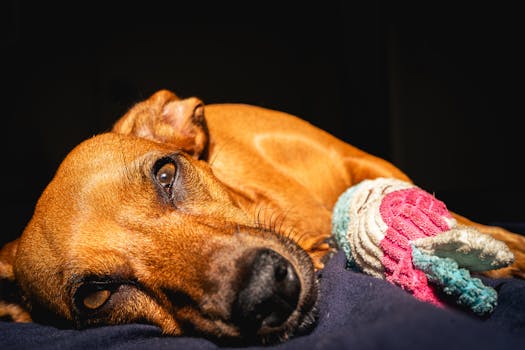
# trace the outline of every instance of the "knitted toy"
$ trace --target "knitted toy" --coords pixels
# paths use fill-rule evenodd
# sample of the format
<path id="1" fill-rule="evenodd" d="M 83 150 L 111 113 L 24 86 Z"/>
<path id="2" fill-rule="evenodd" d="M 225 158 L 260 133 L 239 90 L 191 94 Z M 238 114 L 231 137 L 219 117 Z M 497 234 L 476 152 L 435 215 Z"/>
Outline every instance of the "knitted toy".
<path id="1" fill-rule="evenodd" d="M 345 252 L 347 264 L 369 275 L 384 279 L 404 289 L 420 300 L 440 306 L 445 305 L 444 296 L 455 299 L 457 304 L 470 308 L 475 314 L 482 315 L 492 312 L 497 304 L 497 293 L 493 288 L 484 285 L 480 279 L 471 277 L 470 272 L 484 271 L 508 266 L 513 262 L 514 256 L 505 244 L 470 227 L 459 225 L 446 208 L 445 204 L 423 190 L 407 182 L 389 178 L 380 178 L 373 180 L 366 180 L 350 188 L 340 196 L 333 210 L 332 231 L 340 248 Z"/>

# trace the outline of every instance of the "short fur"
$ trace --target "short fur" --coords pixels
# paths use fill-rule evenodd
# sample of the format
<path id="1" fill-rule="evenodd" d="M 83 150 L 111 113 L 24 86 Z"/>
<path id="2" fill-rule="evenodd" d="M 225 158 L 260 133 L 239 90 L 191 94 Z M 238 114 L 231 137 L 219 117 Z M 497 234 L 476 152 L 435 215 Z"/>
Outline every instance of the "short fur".
<path id="1" fill-rule="evenodd" d="M 360 150 L 292 115 L 259 107 L 239 104 L 221 104 L 205 106 L 198 98 L 180 99 L 171 92 L 162 90 L 134 106 L 114 126 L 113 131 L 95 136 L 83 142 L 70 152 L 39 199 L 32 218 L 20 238 L 4 246 L 0 253 L 0 317 L 9 317 L 16 321 L 35 321 L 79 328 L 98 325 L 143 322 L 158 325 L 168 335 L 200 335 L 219 341 L 251 343 L 281 341 L 310 328 L 315 321 L 317 290 L 315 272 L 334 249 L 330 242 L 331 211 L 337 198 L 345 189 L 365 179 L 388 177 L 411 181 L 402 171 L 390 163 Z M 500 228 L 479 225 L 456 214 L 459 223 L 471 225 L 506 242 L 516 256 L 516 262 L 511 267 L 487 273 L 491 276 L 522 276 L 525 269 L 525 237 Z"/>

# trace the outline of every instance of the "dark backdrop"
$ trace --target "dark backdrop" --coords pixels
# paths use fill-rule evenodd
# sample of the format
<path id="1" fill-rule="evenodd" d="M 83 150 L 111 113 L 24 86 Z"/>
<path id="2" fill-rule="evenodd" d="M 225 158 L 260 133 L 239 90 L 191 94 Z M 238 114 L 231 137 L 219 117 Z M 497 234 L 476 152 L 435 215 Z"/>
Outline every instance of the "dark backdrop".
<path id="1" fill-rule="evenodd" d="M 5 0 L 0 6 L 2 70 L 2 154 L 1 189 L 3 230 L 0 243 L 18 236 L 29 219 L 38 196 L 67 152 L 85 138 L 106 130 L 133 104 L 161 88 L 171 89 L 182 97 L 197 96 L 207 103 L 238 102 L 254 104 L 295 114 L 367 151 L 388 159 L 405 171 L 421 186 L 446 202 L 449 208 L 485 223 L 503 222 L 511 223 L 523 220 L 521 175 L 523 146 L 520 120 L 523 116 L 521 67 L 523 60 L 519 54 L 523 41 L 518 8 L 498 3 L 358 1 L 231 1 L 204 1 L 81 2 L 69 1 L 59 5 L 54 2 Z"/>

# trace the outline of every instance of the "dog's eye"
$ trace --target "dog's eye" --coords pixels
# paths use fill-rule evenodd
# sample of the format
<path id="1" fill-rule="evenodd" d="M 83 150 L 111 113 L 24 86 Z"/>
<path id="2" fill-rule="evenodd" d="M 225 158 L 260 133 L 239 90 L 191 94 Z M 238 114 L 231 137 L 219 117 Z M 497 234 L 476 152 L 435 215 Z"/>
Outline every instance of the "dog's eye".
<path id="1" fill-rule="evenodd" d="M 103 305 L 104 305 L 111 295 L 111 292 L 108 290 L 101 290 L 93 292 L 85 297 L 84 296 L 83 302 L 82 300 L 84 306 L 88 309 L 95 310 L 99 308 Z"/>
<path id="2" fill-rule="evenodd" d="M 169 192 L 171 190 L 176 175 L 176 171 L 177 169 L 175 164 L 171 162 L 166 162 L 165 164 L 160 167 L 159 168 L 155 174 L 157 182 L 165 189 Z"/>
<path id="3" fill-rule="evenodd" d="M 86 312 L 92 312 L 101 308 L 109 301 L 111 297 L 115 290 L 119 287 L 119 283 L 92 281 L 94 282 L 88 282 L 79 287 L 75 294 L 75 302 L 78 310 Z"/>

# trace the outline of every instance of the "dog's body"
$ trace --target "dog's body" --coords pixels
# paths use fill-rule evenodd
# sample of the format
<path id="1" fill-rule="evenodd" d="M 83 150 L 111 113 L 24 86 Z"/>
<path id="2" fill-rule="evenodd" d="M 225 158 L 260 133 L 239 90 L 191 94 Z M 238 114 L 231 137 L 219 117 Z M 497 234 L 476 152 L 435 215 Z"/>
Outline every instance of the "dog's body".
<path id="1" fill-rule="evenodd" d="M 393 177 L 410 181 L 404 173 L 388 162 L 368 154 L 291 115 L 258 107 L 234 104 L 204 106 L 197 98 L 181 100 L 168 91 L 161 91 L 135 106 L 116 123 L 112 131 L 86 140 L 69 154 L 40 198 L 33 217 L 20 239 L 5 246 L 0 254 L 0 276 L 5 287 L 0 304 L 0 312 L 17 320 L 53 321 L 82 327 L 91 325 L 142 322 L 156 324 L 169 334 L 199 334 L 217 339 L 269 341 L 286 338 L 309 327 L 315 317 L 317 290 L 314 269 L 322 268 L 324 260 L 333 250 L 329 243 L 332 207 L 340 194 L 350 186 L 368 178 Z M 487 273 L 492 276 L 522 276 L 525 269 L 525 238 L 500 228 L 483 226 L 456 215 L 458 222 L 471 225 L 507 243 L 516 256 L 516 262 L 511 267 Z"/>

